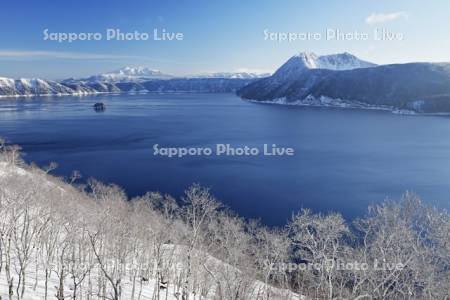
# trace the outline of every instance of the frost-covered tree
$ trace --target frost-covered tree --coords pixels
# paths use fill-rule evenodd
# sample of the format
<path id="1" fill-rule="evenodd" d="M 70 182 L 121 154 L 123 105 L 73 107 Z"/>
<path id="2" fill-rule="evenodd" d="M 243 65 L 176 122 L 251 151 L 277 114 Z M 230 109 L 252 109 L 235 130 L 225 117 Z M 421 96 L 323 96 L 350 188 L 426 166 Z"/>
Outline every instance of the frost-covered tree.
<path id="1" fill-rule="evenodd" d="M 87 185 L 74 186 L 75 181 L 80 177 L 77 173 L 65 182 L 48 174 L 55 166 L 51 165 L 44 170 L 24 164 L 20 158 L 19 148 L 10 146 L 0 139 L 0 281 L 0 296 L 10 299 L 29 299 L 40 290 L 44 299 L 131 300 L 159 299 L 264 300 L 282 300 L 299 299 L 299 293 L 313 299 L 446 299 L 450 294 L 450 217 L 448 212 L 427 206 L 417 196 L 408 193 L 399 201 L 386 201 L 370 207 L 367 215 L 350 224 L 338 213 L 315 214 L 308 210 L 297 212 L 285 228 L 268 228 L 257 222 L 243 219 L 222 206 L 207 189 L 196 184 L 188 188 L 184 197 L 178 200 L 158 193 L 149 193 L 131 200 L 119 187 L 90 180 Z M 352 262 L 366 267 L 358 268 Z"/>

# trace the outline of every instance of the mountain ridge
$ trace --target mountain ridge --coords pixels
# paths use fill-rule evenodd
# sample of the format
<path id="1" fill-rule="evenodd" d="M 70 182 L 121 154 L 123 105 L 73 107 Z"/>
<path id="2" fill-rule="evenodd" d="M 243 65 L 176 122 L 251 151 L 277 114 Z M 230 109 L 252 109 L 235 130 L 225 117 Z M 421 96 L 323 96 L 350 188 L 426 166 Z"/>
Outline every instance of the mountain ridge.
<path id="1" fill-rule="evenodd" d="M 255 79 L 239 78 L 181 78 L 155 79 L 143 81 L 120 81 L 116 82 L 100 81 L 88 81 L 71 79 L 59 82 L 49 80 L 37 79 L 15 79 L 0 77 L 0 98 L 13 97 L 54 96 L 60 96 L 71 95 L 78 96 L 105 93 L 135 93 L 158 92 L 188 92 L 211 93 L 234 93 L 241 88 Z"/>

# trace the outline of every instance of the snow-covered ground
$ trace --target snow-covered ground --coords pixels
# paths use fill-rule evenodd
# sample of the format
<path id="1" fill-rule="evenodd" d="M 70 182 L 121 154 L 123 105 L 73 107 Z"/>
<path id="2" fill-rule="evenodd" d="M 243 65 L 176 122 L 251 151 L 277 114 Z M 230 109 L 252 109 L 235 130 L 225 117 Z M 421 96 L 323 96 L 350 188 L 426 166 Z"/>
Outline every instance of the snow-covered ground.
<path id="1" fill-rule="evenodd" d="M 22 299 L 25 300 L 38 300 L 45 299 L 45 272 L 41 269 L 36 270 L 36 264 L 32 262 L 29 266 L 26 275 L 27 280 L 25 293 Z M 142 282 L 142 284 L 137 283 L 135 287 L 135 299 L 155 299 L 156 291 L 155 287 L 157 284 L 156 280 L 150 278 L 148 281 Z M 59 279 L 56 273 L 52 272 L 49 278 L 48 283 L 47 295 L 48 299 L 56 299 L 57 289 L 59 285 Z M 1 271 L 0 274 L 0 299 L 8 299 L 8 286 L 5 271 Z M 129 280 L 124 280 L 122 284 L 122 299 L 132 299 L 133 283 Z M 180 297 L 175 296 L 176 291 L 171 288 L 168 289 L 160 289 L 160 299 L 175 300 L 180 299 Z M 73 299 L 72 296 L 74 288 L 74 285 L 70 278 L 66 278 L 64 282 L 64 288 L 66 299 Z M 97 276 L 98 270 L 94 271 L 91 280 L 95 283 Z M 92 299 L 101 299 L 94 295 Z M 13 260 L 13 265 L 17 264 L 15 260 Z M 14 294 L 16 296 L 17 292 L 14 288 Z M 14 295 L 13 299 L 18 299 Z M 32 261 L 35 260 L 33 256 Z"/>
<path id="2" fill-rule="evenodd" d="M 7 204 L 8 200 L 14 199 L 19 195 L 27 196 L 26 190 L 32 194 L 36 191 L 42 191 L 42 195 L 34 195 L 33 197 L 43 197 L 57 199 L 69 199 L 66 201 L 74 201 L 72 196 L 79 192 L 74 187 L 46 174 L 43 170 L 31 169 L 27 166 L 19 167 L 7 162 L 0 160 L 0 213 L 5 208 L 1 207 Z M 153 277 L 144 278 L 136 275 L 134 262 L 125 262 L 126 269 L 120 283 L 121 295 L 120 299 L 157 299 L 176 300 L 181 299 L 181 284 L 172 283 L 166 288 L 165 284 Z M 33 242 L 25 272 L 25 283 L 23 300 L 36 300 L 45 298 L 45 268 L 42 262 L 47 253 L 40 248 L 38 242 Z M 208 270 L 207 276 L 214 276 L 209 279 L 210 286 L 204 296 L 190 294 L 190 299 L 215 299 L 215 284 L 213 278 L 219 278 L 219 273 L 240 274 L 239 270 L 201 250 L 194 250 L 191 254 L 193 259 L 191 263 Z M 186 246 L 171 244 L 164 244 L 161 249 L 162 265 L 168 265 L 171 273 L 180 278 L 186 263 L 183 260 L 187 250 Z M 100 265 L 96 263 L 90 266 L 82 285 L 78 286 L 76 299 L 101 299 L 97 285 L 99 281 L 105 280 Z M 244 300 L 263 299 L 263 295 L 270 289 L 271 299 L 289 300 L 305 299 L 290 291 L 269 286 L 258 280 L 249 280 L 251 295 Z M 47 282 L 47 299 L 55 299 L 60 285 L 59 275 L 62 269 L 53 258 L 53 264 L 47 269 L 51 270 Z M 17 285 L 21 268 L 19 258 L 20 248 L 10 250 L 10 275 L 13 279 L 13 299 L 18 299 L 16 295 L 22 293 L 21 288 L 17 291 Z M 0 300 L 9 299 L 8 293 L 9 289 L 6 268 L 6 252 L 4 248 L 1 256 L 3 263 L 0 272 Z M 71 299 L 74 292 L 74 277 L 69 275 L 71 266 L 64 264 L 64 273 L 63 287 L 65 299 Z M 66 238 L 71 238 L 70 234 L 62 234 L 58 243 L 64 243 Z M 39 219 L 46 218 L 37 208 L 34 217 Z M 87 286 L 91 286 L 92 294 L 90 298 L 85 298 Z M 107 294 L 113 295 L 111 286 L 107 285 Z M 83 273 L 83 270 L 76 270 L 77 274 Z M 75 279 L 80 281 L 80 275 Z M 2 222 L 0 215 L 0 226 Z"/>

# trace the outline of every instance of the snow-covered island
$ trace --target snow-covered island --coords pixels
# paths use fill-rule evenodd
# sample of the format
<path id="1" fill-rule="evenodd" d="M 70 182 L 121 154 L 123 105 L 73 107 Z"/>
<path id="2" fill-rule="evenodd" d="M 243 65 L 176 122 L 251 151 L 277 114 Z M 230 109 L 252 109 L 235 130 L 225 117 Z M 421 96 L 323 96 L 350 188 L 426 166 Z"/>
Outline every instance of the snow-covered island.
<path id="1" fill-rule="evenodd" d="M 417 196 L 407 193 L 400 202 L 389 201 L 370 207 L 368 215 L 349 224 L 339 213 L 314 214 L 307 209 L 297 212 L 284 228 L 268 228 L 258 222 L 245 220 L 228 210 L 206 189 L 197 185 L 190 186 L 181 200 L 151 192 L 130 200 L 119 187 L 90 180 L 85 184 L 77 185 L 80 175 L 76 171 L 69 179 L 57 178 L 49 174 L 55 165 L 42 169 L 25 164 L 20 157 L 19 147 L 0 142 L 0 299 L 100 299 L 127 300 L 164 299 L 168 300 L 223 299 L 241 300 L 342 299 L 444 299 L 450 295 L 450 216 L 447 212 L 425 205 Z"/>

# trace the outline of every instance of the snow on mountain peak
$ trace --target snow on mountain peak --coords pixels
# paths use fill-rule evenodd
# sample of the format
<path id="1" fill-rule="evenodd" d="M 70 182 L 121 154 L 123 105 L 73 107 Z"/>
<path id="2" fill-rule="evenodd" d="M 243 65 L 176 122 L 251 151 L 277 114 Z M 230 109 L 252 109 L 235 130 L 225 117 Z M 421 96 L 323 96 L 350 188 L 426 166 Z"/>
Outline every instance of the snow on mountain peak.
<path id="1" fill-rule="evenodd" d="M 311 52 L 302 52 L 292 57 L 295 59 L 297 59 L 301 61 L 305 66 L 306 67 L 312 69 L 317 68 L 317 62 L 319 58 L 315 53 Z"/>
<path id="2" fill-rule="evenodd" d="M 108 74 L 117 74 L 129 76 L 153 76 L 164 75 L 163 73 L 158 70 L 156 70 L 145 67 L 140 66 L 136 67 L 131 67 L 127 66 L 119 69 Z"/>
<path id="3" fill-rule="evenodd" d="M 345 53 L 334 54 L 321 56 L 317 58 L 318 63 L 317 68 L 329 69 L 334 70 L 348 70 L 360 68 L 364 68 L 373 67 L 377 65 L 363 60 L 362 60 L 351 54 L 347 52 L 343 52 Z"/>
<path id="4" fill-rule="evenodd" d="M 93 82 L 107 82 L 111 83 L 120 82 L 138 82 L 150 80 L 155 79 L 168 79 L 173 77 L 173 76 L 165 74 L 157 70 L 152 69 L 145 67 L 140 66 L 136 67 L 131 67 L 127 66 L 113 71 L 89 77 L 86 81 Z"/>
<path id="5" fill-rule="evenodd" d="M 349 70 L 358 68 L 362 68 L 373 67 L 377 65 L 360 59 L 353 55 L 347 52 L 340 53 L 336 54 L 326 55 L 319 56 L 314 53 L 310 52 L 303 52 L 293 57 L 295 59 L 300 60 L 304 67 L 311 69 L 319 69 L 342 70 Z"/>
<path id="6" fill-rule="evenodd" d="M 338 71 L 372 67 L 377 65 L 363 60 L 362 60 L 347 52 L 336 54 L 318 56 L 314 53 L 310 52 L 302 52 L 293 56 L 274 73 L 274 78 L 284 78 L 297 76 L 306 70 L 315 69 L 325 69 Z"/>

